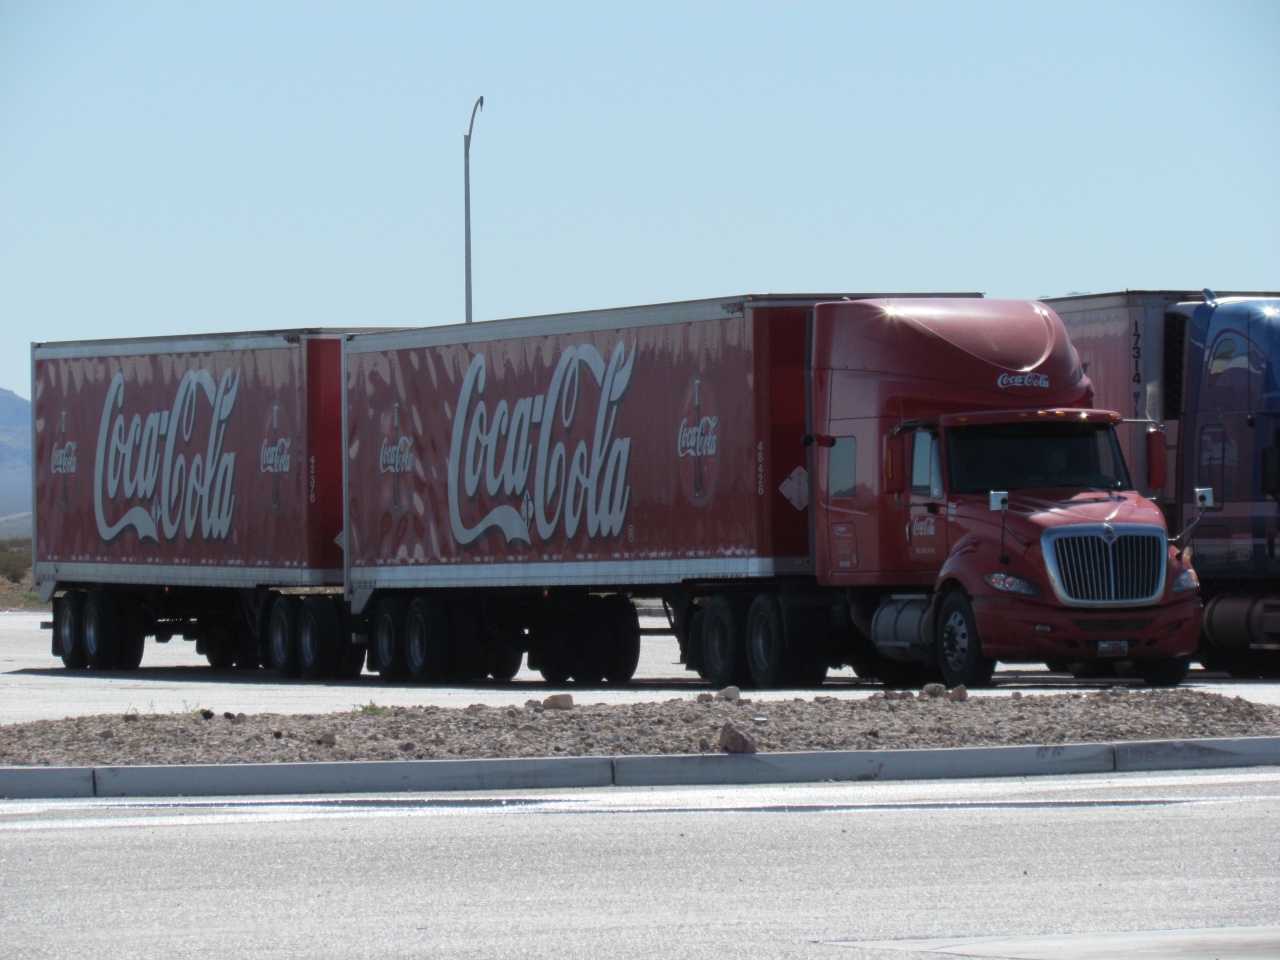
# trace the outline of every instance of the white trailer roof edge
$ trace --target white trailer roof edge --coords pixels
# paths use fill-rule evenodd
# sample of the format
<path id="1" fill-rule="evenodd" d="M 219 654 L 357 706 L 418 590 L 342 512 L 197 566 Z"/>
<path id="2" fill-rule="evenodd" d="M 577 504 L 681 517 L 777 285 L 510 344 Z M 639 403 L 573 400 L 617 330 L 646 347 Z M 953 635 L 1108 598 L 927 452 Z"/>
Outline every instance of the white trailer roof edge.
<path id="1" fill-rule="evenodd" d="M 710 320 L 743 315 L 750 306 L 788 306 L 846 299 L 931 298 L 982 298 L 982 293 L 845 293 L 765 294 L 662 303 L 475 322 L 471 324 L 459 323 L 352 334 L 347 343 L 347 353 L 358 354 L 392 348 L 407 339 L 416 347 L 481 342 L 517 337 L 540 336 L 569 332 L 591 332 L 622 327 L 637 327 Z"/>

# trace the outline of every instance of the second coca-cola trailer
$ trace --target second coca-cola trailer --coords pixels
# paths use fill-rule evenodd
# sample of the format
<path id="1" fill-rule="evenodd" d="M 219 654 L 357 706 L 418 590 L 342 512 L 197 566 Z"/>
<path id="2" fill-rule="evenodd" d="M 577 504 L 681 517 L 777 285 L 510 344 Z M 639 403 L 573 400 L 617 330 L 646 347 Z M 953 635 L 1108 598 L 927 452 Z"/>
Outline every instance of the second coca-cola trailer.
<path id="1" fill-rule="evenodd" d="M 1113 431 L 1119 415 L 1087 409 L 1093 392 L 1055 314 L 1039 302 L 970 298 L 831 295 L 746 297 L 353 336 L 345 347 L 345 585 L 352 622 L 366 624 L 370 666 L 387 677 L 426 681 L 514 675 L 523 656 L 550 681 L 626 681 L 634 672 L 641 638 L 633 599 L 658 597 L 666 604 L 686 665 L 714 683 L 810 684 L 840 664 L 893 683 L 914 683 L 940 673 L 949 683 L 985 684 L 998 660 L 1132 659 L 1149 683 L 1179 682 L 1200 627 L 1196 576 L 1168 538 L 1159 510 L 1135 492 Z"/>

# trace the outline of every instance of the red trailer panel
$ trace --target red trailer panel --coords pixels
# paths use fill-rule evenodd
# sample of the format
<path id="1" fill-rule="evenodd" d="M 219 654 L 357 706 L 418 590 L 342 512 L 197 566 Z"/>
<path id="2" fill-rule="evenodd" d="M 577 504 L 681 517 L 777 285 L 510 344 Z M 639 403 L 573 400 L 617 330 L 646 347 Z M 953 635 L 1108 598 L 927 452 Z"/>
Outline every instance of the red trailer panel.
<path id="1" fill-rule="evenodd" d="M 353 591 L 391 586 L 464 586 L 667 583 L 689 578 L 759 576 L 807 569 L 804 503 L 787 504 L 778 485 L 802 463 L 804 310 L 793 310 L 795 340 L 781 349 L 768 335 L 769 324 L 741 304 L 703 304 L 632 325 L 596 327 L 578 318 L 427 329 L 354 338 L 346 355 L 349 582 Z M 793 375 L 780 376 L 770 364 L 771 353 L 790 347 Z M 774 411 L 792 421 L 785 449 L 778 441 Z"/>
<path id="2" fill-rule="evenodd" d="M 48 593 L 69 582 L 223 586 L 340 584 L 341 552 L 334 540 L 340 530 L 340 343 L 336 334 L 272 333 L 214 337 L 185 337 L 33 346 L 33 406 L 36 581 Z"/>

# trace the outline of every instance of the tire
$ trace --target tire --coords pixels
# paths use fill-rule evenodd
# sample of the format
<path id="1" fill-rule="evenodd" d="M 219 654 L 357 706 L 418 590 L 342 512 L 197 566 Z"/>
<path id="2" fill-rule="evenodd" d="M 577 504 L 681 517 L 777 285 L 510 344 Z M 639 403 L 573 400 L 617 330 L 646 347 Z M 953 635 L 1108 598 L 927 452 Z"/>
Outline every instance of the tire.
<path id="1" fill-rule="evenodd" d="M 235 665 L 235 647 L 229 632 L 225 626 L 219 623 L 205 624 L 205 630 L 203 638 L 203 653 L 212 669 L 229 669 Z"/>
<path id="2" fill-rule="evenodd" d="M 408 608 L 404 633 L 406 671 L 409 678 L 418 683 L 443 683 L 449 679 L 450 652 L 451 640 L 447 611 L 443 603 L 434 597 L 422 596 L 415 599 Z"/>
<path id="3" fill-rule="evenodd" d="M 371 642 L 376 648 L 379 673 L 383 680 L 389 682 L 404 681 L 408 676 L 405 643 L 405 631 L 407 612 L 407 604 L 401 598 L 393 597 L 380 601 L 375 614 Z"/>
<path id="4" fill-rule="evenodd" d="M 333 599 L 326 596 L 310 596 L 303 601 L 299 614 L 297 647 L 300 675 L 308 679 L 327 679 L 332 677 L 336 671 L 340 655 L 341 633 L 341 620 Z"/>
<path id="5" fill-rule="evenodd" d="M 296 597 L 281 595 L 273 603 L 268 625 L 268 642 L 271 665 L 279 677 L 286 679 L 293 679 L 300 676 L 302 668 L 299 654 L 298 631 L 299 604 Z"/>
<path id="6" fill-rule="evenodd" d="M 83 612 L 85 597 L 81 591 L 70 591 L 57 600 L 54 605 L 54 653 L 59 656 L 67 669 L 83 669 L 87 664 L 83 643 Z"/>
<path id="7" fill-rule="evenodd" d="M 744 647 L 745 617 L 741 598 L 720 594 L 714 597 L 705 609 L 702 627 L 702 640 L 703 662 L 707 680 L 713 687 L 722 688 L 734 683 L 741 683 L 748 675 Z"/>
<path id="8" fill-rule="evenodd" d="M 359 678 L 364 671 L 368 646 L 353 643 L 347 635 L 340 646 L 339 660 L 334 675 L 336 679 L 347 680 L 353 680 Z"/>
<path id="9" fill-rule="evenodd" d="M 83 648 L 88 668 L 96 670 L 116 669 L 121 645 L 121 618 L 114 597 L 105 590 L 92 590 L 86 596 L 83 614 Z"/>
<path id="10" fill-rule="evenodd" d="M 550 614 L 539 618 L 529 632 L 529 667 L 538 671 L 546 683 L 563 686 L 568 680 L 570 675 L 570 653 L 568 647 L 569 632 L 564 617 Z"/>
<path id="11" fill-rule="evenodd" d="M 703 626 L 705 619 L 705 610 L 699 609 L 690 617 L 688 630 L 687 647 L 691 654 L 686 657 L 686 668 L 694 670 L 700 679 L 707 680 L 706 670 L 702 657 L 702 648 Z"/>
<path id="12" fill-rule="evenodd" d="M 981 644 L 969 599 L 964 593 L 957 590 L 950 593 L 943 599 L 938 616 L 936 631 L 936 643 L 938 662 L 945 684 L 949 687 L 964 686 L 974 688 L 989 686 L 995 666 L 995 660 L 982 655 Z"/>
<path id="13" fill-rule="evenodd" d="M 491 670 L 491 675 L 494 680 L 500 682 L 510 682 L 518 675 L 522 665 L 524 656 L 523 651 L 513 643 L 503 642 L 494 654 Z"/>
<path id="14" fill-rule="evenodd" d="M 1149 660 L 1137 661 L 1134 670 L 1147 687 L 1176 687 L 1184 681 L 1190 669 L 1191 656 L 1158 660 Z"/>
<path id="15" fill-rule="evenodd" d="M 761 593 L 752 601 L 746 620 L 746 633 L 745 656 L 754 686 L 760 689 L 773 689 L 783 685 L 788 665 L 788 646 L 782 609 L 776 595 L 771 593 Z"/>
<path id="16" fill-rule="evenodd" d="M 608 647 L 605 658 L 604 681 L 612 685 L 629 683 L 634 677 L 638 664 L 641 646 L 641 634 L 637 610 L 631 600 L 619 593 L 605 597 L 604 604 L 605 617 L 608 627 Z"/>
<path id="17" fill-rule="evenodd" d="M 117 656 L 116 668 L 123 671 L 132 671 L 138 669 L 142 661 L 144 655 L 147 632 L 146 627 L 140 622 L 126 614 L 123 619 Z"/>

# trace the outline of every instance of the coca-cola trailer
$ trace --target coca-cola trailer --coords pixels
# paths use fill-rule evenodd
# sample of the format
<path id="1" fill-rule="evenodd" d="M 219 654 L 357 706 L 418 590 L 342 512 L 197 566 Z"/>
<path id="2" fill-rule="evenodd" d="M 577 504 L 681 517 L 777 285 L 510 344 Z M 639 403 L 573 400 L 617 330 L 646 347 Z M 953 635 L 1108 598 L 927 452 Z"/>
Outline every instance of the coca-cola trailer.
<path id="1" fill-rule="evenodd" d="M 141 660 L 145 638 L 188 637 L 214 666 L 257 666 L 265 658 L 259 642 L 280 592 L 341 588 L 341 370 L 341 332 L 285 331 L 33 345 L 34 580 L 42 598 L 59 594 L 53 605 L 53 651 L 69 667 L 133 669 Z"/>
<path id="2" fill-rule="evenodd" d="M 133 651 L 137 631 L 195 636 L 207 653 L 232 648 L 235 662 L 269 662 L 282 676 L 352 674 L 364 663 L 387 679 L 426 682 L 514 676 L 524 658 L 549 681 L 626 682 L 635 672 L 641 636 L 634 600 L 663 601 L 686 664 L 714 684 L 811 685 L 842 664 L 890 683 L 987 683 L 996 661 L 1126 659 L 1151 683 L 1179 682 L 1201 626 L 1197 581 L 1154 506 L 1135 493 L 1114 433 L 1119 415 L 1089 409 L 1092 390 L 1054 312 L 1041 303 L 960 296 L 903 297 L 852 295 L 742 297 L 402 331 L 294 336 L 298 356 L 341 363 L 337 377 L 297 361 L 291 394 L 335 386 L 341 426 L 327 407 L 297 425 L 330 438 L 337 455 L 289 447 L 290 474 L 317 478 L 288 492 L 339 498 L 298 525 L 272 527 L 278 438 L 261 430 L 272 398 L 254 398 L 252 431 L 236 419 L 254 360 L 183 347 L 157 368 L 94 359 L 94 391 L 77 404 L 94 423 L 82 442 L 107 469 L 94 486 L 99 522 L 77 531 L 84 556 L 48 555 L 59 534 L 40 515 L 54 508 L 54 426 L 72 370 L 42 368 L 75 347 L 35 347 L 37 446 L 36 579 L 55 602 L 55 649 L 73 666 L 96 617 L 130 639 L 106 644 Z M 264 557 L 271 537 L 292 535 L 328 551 L 290 566 Z M 193 492 L 178 504 L 170 476 L 169 461 L 190 464 L 178 488 Z M 214 578 L 229 565 L 247 580 L 181 580 L 193 567 Z M 187 376 L 208 384 L 181 410 L 177 398 Z M 146 384 L 157 393 L 138 406 L 123 401 Z M 271 578 L 279 571 L 308 571 L 309 581 Z"/>

